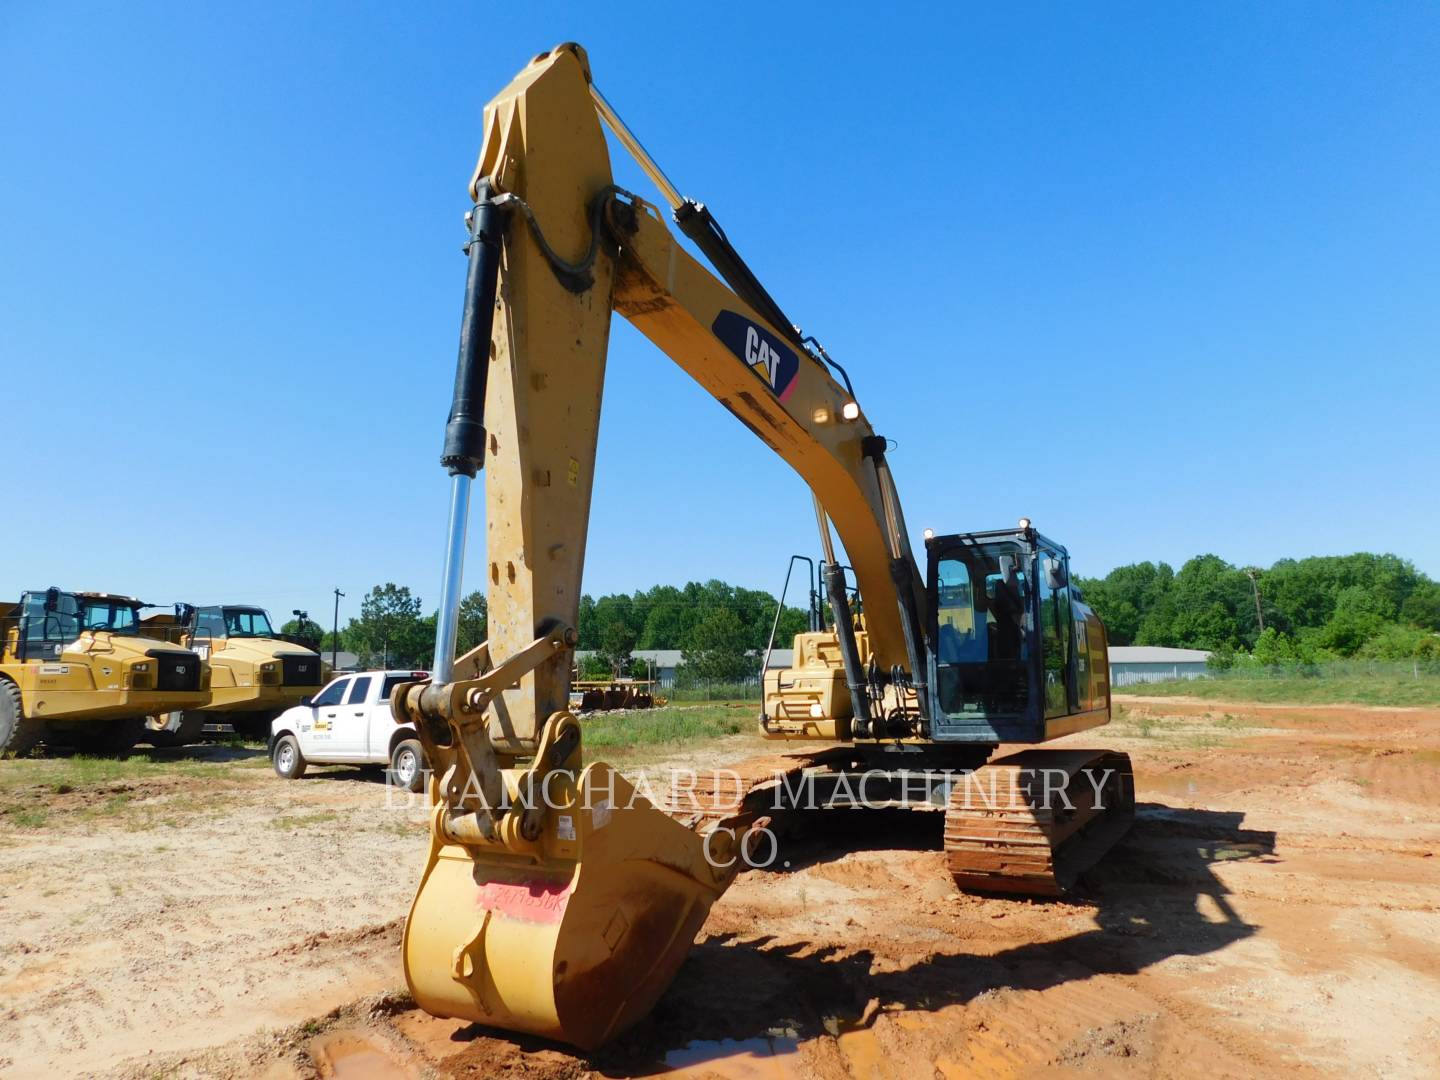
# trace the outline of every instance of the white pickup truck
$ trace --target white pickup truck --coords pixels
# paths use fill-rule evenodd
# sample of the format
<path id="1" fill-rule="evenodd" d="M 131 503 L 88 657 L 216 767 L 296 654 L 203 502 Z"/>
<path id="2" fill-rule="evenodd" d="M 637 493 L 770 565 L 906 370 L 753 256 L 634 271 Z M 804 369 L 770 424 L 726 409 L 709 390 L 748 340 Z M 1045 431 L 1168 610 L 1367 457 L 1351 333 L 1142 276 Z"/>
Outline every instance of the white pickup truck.
<path id="1" fill-rule="evenodd" d="M 271 722 L 270 755 L 276 774 L 287 779 L 302 778 L 309 764 L 388 764 L 391 782 L 411 792 L 423 790 L 426 762 L 413 726 L 395 724 L 390 709 L 391 692 L 396 686 L 428 677 L 428 672 L 391 670 L 338 675 L 314 697 L 284 711 Z"/>

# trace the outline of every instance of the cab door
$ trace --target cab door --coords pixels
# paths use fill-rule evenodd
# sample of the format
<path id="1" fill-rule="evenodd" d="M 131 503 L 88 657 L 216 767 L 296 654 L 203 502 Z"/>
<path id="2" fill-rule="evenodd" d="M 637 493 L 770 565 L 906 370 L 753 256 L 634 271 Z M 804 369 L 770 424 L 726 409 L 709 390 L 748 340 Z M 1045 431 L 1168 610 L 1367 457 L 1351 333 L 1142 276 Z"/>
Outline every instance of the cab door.
<path id="1" fill-rule="evenodd" d="M 1074 623 L 1071 607 L 1067 559 L 1063 552 L 1041 546 L 1038 552 L 1037 569 L 1042 672 L 1043 716 L 1047 719 L 1063 716 L 1078 710 L 1078 698 L 1074 667 Z"/>
<path id="2" fill-rule="evenodd" d="M 334 749 L 335 732 L 341 706 L 351 687 L 352 677 L 346 676 L 333 681 L 314 698 L 309 707 L 311 715 L 308 723 L 301 722 L 298 735 L 303 755 L 318 761 L 325 760 Z"/>
<path id="3" fill-rule="evenodd" d="M 352 678 L 350 687 L 344 700 L 338 708 L 333 745 L 334 756 L 338 760 L 364 760 L 368 749 L 370 702 L 372 687 L 377 677 L 370 675 L 357 675 Z"/>

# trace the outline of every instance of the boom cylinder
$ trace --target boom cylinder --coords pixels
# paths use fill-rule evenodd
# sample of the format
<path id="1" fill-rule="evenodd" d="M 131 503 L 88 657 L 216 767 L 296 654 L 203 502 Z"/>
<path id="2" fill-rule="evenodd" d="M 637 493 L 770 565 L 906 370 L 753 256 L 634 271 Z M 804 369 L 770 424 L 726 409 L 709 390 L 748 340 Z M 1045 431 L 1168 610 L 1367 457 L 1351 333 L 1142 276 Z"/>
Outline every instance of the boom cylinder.
<path id="1" fill-rule="evenodd" d="M 461 473 L 473 478 L 483 464 L 485 444 L 484 407 L 503 232 L 504 214 L 491 199 L 492 189 L 488 180 L 480 181 L 477 202 L 468 217 L 470 236 L 466 249 L 469 258 L 455 384 L 440 463 L 453 475 Z"/>
<path id="2" fill-rule="evenodd" d="M 437 686 L 449 682 L 453 673 L 471 485 L 476 474 L 483 466 L 486 437 L 483 421 L 490 349 L 503 238 L 504 214 L 491 199 L 492 189 L 488 181 L 480 181 L 477 202 L 469 216 L 468 265 L 455 384 L 440 462 L 453 477 L 446 540 L 444 570 L 438 615 L 432 677 Z"/>

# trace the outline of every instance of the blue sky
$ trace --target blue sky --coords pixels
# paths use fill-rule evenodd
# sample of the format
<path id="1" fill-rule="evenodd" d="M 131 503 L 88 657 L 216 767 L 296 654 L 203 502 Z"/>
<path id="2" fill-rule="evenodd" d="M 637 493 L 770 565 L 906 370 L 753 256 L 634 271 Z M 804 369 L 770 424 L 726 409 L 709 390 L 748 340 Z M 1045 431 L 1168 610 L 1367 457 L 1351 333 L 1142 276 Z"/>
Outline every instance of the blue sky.
<path id="1" fill-rule="evenodd" d="M 7 208 L 0 250 L 0 358 L 4 395 L 0 596 L 53 584 L 134 592 L 154 600 L 247 601 L 329 617 L 331 587 L 349 593 L 342 619 L 370 585 L 392 579 L 436 599 L 448 480 L 436 462 L 453 371 L 464 264 L 459 247 L 483 104 L 537 51 L 571 38 L 588 46 L 597 82 L 684 192 L 707 201 L 784 308 L 849 368 L 871 421 L 898 444 L 891 458 L 914 531 L 1006 527 L 1022 514 L 1068 545 L 1080 573 L 1204 552 L 1262 565 L 1284 555 L 1391 549 L 1440 576 L 1436 433 L 1440 391 L 1440 8 L 1423 3 L 892 5 L 883 13 L 838 5 L 82 4 L 13 1 L 0 8 L 0 154 Z M 714 577 L 774 590 L 788 553 L 817 547 L 805 487 L 704 393 L 616 319 L 585 584 L 592 593 Z"/>

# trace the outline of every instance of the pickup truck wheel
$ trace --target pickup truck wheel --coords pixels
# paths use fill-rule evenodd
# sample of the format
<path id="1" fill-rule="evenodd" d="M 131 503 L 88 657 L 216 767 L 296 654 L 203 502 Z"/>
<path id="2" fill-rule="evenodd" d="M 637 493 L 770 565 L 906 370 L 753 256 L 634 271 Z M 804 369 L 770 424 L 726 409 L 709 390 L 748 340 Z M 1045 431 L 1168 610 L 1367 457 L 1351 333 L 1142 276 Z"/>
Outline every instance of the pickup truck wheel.
<path id="1" fill-rule="evenodd" d="M 276 740 L 272 753 L 272 763 L 276 774 L 285 779 L 299 779 L 305 774 L 308 764 L 301 753 L 298 742 L 294 736 L 287 734 Z"/>
<path id="2" fill-rule="evenodd" d="M 423 791 L 425 765 L 423 749 L 417 740 L 409 739 L 396 744 L 391 756 L 390 775 L 391 784 L 411 793 Z"/>

